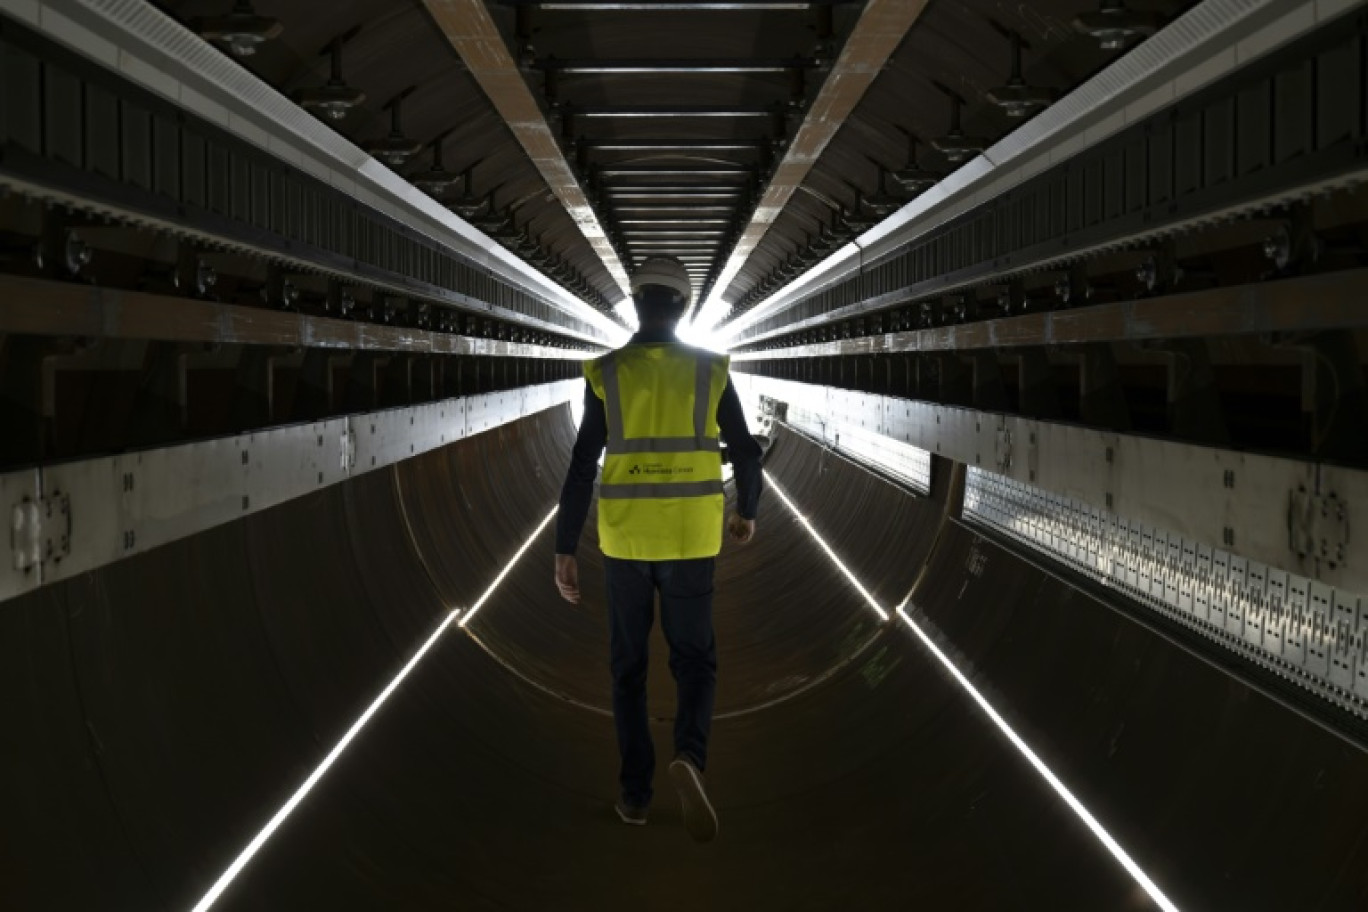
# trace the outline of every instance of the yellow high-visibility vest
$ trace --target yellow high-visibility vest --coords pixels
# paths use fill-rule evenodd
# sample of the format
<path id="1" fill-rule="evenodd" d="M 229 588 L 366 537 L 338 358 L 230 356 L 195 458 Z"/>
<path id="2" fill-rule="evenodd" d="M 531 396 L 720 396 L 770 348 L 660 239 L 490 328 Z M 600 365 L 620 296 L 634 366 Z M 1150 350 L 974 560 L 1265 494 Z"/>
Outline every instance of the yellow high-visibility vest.
<path id="1" fill-rule="evenodd" d="M 728 379 L 729 358 L 675 343 L 660 344 L 632 344 L 584 364 L 586 378 L 605 406 L 608 432 L 605 459 L 599 491 L 598 524 L 601 551 L 609 557 L 637 560 L 691 559 L 716 556 L 721 548 L 724 505 L 717 409 Z"/>

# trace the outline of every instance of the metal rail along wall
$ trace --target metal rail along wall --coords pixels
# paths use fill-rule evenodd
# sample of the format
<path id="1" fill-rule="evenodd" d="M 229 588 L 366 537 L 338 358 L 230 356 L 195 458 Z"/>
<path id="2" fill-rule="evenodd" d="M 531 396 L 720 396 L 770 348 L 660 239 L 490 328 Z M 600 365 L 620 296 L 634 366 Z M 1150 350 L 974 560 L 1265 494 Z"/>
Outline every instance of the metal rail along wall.
<path id="1" fill-rule="evenodd" d="M 740 343 L 918 299 L 963 286 L 1157 236 L 1200 220 L 1226 218 L 1293 201 L 1305 194 L 1361 181 L 1368 166 L 1368 113 L 1365 109 L 1365 44 L 1368 34 L 1368 13 L 1359 10 L 1329 24 L 1005 192 L 971 212 L 951 220 L 739 333 Z"/>
<path id="2" fill-rule="evenodd" d="M 1368 598 L 1142 522 L 972 466 L 967 475 L 964 514 L 972 525 L 996 531 L 1234 652 L 1270 673 L 1301 687 L 1356 718 L 1336 720 L 1336 728 L 1347 728 L 1361 739 L 1368 733 Z"/>

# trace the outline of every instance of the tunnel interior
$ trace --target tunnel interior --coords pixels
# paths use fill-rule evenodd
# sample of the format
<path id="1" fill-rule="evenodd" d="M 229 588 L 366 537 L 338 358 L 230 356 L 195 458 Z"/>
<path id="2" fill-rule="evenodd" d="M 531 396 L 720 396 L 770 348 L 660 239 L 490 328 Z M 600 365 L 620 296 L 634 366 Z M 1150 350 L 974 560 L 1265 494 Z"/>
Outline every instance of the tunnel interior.
<path id="1" fill-rule="evenodd" d="M 0 569 L 0 908 L 30 910 L 295 910 L 1368 909 L 1368 541 L 1356 527 L 1368 485 L 1368 5 L 1358 0 L 863 0 L 628 2 L 601 0 L 253 0 L 0 0 L 0 505 L 10 524 Z M 721 823 L 716 841 L 695 845 L 662 769 L 645 828 L 620 822 L 604 561 L 592 512 L 578 554 L 583 601 L 569 605 L 553 586 L 556 512 L 582 413 L 584 362 L 627 343 L 636 325 L 627 276 L 655 255 L 678 257 L 694 289 L 680 339 L 730 355 L 731 381 L 766 455 L 756 540 L 723 544 L 713 594 L 720 681 L 705 777 Z M 677 693 L 657 623 L 647 689 L 659 767 L 668 759 Z"/>

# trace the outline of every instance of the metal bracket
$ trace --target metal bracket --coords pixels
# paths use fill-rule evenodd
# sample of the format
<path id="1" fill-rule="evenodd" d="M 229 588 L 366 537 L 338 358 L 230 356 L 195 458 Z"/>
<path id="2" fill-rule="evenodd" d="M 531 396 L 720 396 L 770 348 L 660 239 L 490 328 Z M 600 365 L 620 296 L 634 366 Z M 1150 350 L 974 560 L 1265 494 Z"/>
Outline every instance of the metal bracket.
<path id="1" fill-rule="evenodd" d="M 356 437 L 354 432 L 349 426 L 339 437 L 340 467 L 343 473 L 349 474 L 356 464 Z"/>
<path id="2" fill-rule="evenodd" d="M 41 566 L 50 563 L 58 563 L 71 554 L 71 535 L 72 529 L 70 495 L 55 491 L 52 495 L 35 499 L 27 496 L 13 506 L 11 513 L 11 551 L 14 570 L 25 573 L 37 572 Z"/>
<path id="3" fill-rule="evenodd" d="M 1333 491 L 1326 493 L 1312 492 L 1300 486 L 1289 493 L 1288 520 L 1289 548 L 1302 560 L 1310 559 L 1334 569 L 1345 563 L 1350 537 L 1349 505 Z"/>
<path id="4" fill-rule="evenodd" d="M 996 432 L 995 459 L 997 468 L 1000 473 L 1008 473 L 1013 463 L 1012 436 L 1010 428 L 1006 426 L 1004 421 L 998 428 Z"/>
<path id="5" fill-rule="evenodd" d="M 787 421 L 788 403 L 775 399 L 771 397 L 760 395 L 761 414 L 763 417 L 782 422 Z"/>
<path id="6" fill-rule="evenodd" d="M 26 497 L 21 502 L 13 506 L 11 524 L 11 549 L 14 569 L 25 573 L 32 572 L 41 562 L 41 553 L 39 541 L 40 517 L 40 506 L 30 498 Z"/>

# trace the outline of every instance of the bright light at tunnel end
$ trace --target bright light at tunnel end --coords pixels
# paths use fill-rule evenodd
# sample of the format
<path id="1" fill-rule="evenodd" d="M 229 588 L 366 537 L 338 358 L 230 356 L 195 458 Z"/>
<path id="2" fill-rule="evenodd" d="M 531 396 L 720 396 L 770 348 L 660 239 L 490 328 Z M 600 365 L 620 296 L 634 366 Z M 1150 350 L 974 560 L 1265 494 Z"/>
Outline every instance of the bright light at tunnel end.
<path id="1" fill-rule="evenodd" d="M 238 875 L 323 777 L 343 752 L 456 619 L 460 617 L 459 627 L 465 627 L 468 622 L 489 599 L 554 516 L 558 508 L 553 508 L 540 523 L 477 601 L 462 615 L 461 608 L 451 610 L 428 638 L 350 727 L 303 783 L 247 845 L 193 908 L 191 912 L 204 912 L 213 906 Z"/>
<path id="2" fill-rule="evenodd" d="M 896 608 L 896 612 L 921 642 L 1014 746 L 1026 759 L 1110 853 L 1145 891 L 1156 905 L 1166 912 L 1178 912 L 1178 908 L 1159 888 L 1100 823 L 1017 733 L 906 611 L 907 601 Z"/>

